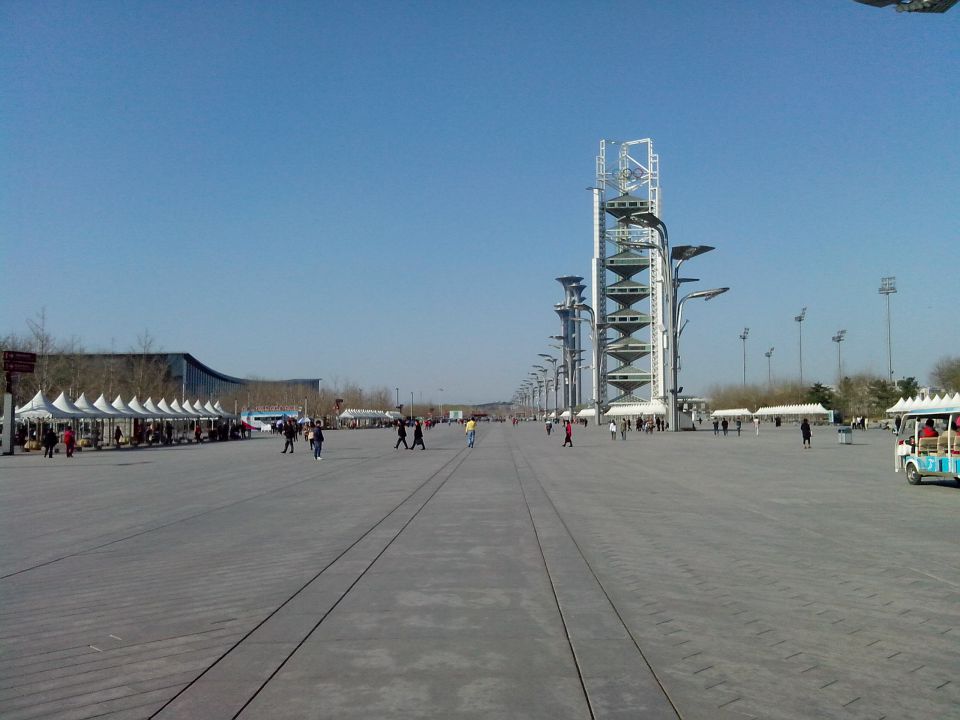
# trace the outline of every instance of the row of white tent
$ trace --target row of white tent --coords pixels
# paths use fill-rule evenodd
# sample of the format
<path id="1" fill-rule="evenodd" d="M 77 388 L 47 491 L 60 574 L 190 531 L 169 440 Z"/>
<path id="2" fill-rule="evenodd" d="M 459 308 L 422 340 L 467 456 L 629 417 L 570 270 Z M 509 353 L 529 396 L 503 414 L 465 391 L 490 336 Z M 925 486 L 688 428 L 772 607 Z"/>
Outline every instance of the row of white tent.
<path id="1" fill-rule="evenodd" d="M 209 400 L 203 405 L 199 400 L 192 402 L 185 400 L 181 403 L 176 399 L 169 403 L 164 398 L 155 404 L 151 397 L 141 404 L 136 395 L 126 404 L 119 395 L 111 404 L 106 400 L 103 394 L 92 403 L 82 394 L 73 402 L 62 392 L 55 401 L 49 401 L 42 392 L 38 392 L 33 399 L 15 411 L 16 420 L 41 419 L 112 419 L 189 420 L 231 417 L 218 402 L 212 404 Z"/>
<path id="2" fill-rule="evenodd" d="M 753 416 L 767 417 L 774 416 L 806 416 L 829 415 L 831 411 L 825 408 L 819 403 L 783 405 L 763 407 L 754 412 L 746 408 L 724 409 L 716 410 L 711 413 L 711 417 L 722 418 L 726 417 Z"/>
<path id="3" fill-rule="evenodd" d="M 900 398 L 896 404 L 886 410 L 887 414 L 895 414 L 908 412 L 918 410 L 951 410 L 960 408 L 960 391 L 951 396 L 947 393 L 944 396 L 936 395 L 929 397 Z"/>

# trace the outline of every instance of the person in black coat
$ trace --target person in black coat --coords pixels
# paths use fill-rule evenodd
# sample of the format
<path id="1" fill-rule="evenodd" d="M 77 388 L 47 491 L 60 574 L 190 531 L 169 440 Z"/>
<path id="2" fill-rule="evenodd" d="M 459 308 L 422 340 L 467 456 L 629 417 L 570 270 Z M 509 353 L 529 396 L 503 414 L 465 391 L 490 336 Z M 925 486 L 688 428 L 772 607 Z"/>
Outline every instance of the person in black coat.
<path id="1" fill-rule="evenodd" d="M 285 424 L 284 428 L 285 444 L 282 454 L 286 454 L 288 447 L 292 455 L 294 451 L 294 440 L 299 431 L 299 429 L 295 421 L 288 420 Z"/>
<path id="2" fill-rule="evenodd" d="M 397 441 L 395 445 L 395 449 L 397 449 L 401 443 L 404 445 L 405 449 L 409 449 L 406 440 L 406 429 L 404 421 L 402 419 L 397 421 L 397 429 L 398 437 Z"/>
<path id="3" fill-rule="evenodd" d="M 419 444 L 421 447 L 421 449 L 425 450 L 425 445 L 423 439 L 423 431 L 421 423 L 418 419 L 415 425 L 414 431 L 414 435 L 413 444 L 410 448 L 411 450 L 416 448 Z"/>
<path id="4" fill-rule="evenodd" d="M 58 443 L 58 438 L 57 434 L 52 427 L 48 427 L 43 435 L 42 443 L 44 450 L 44 457 L 53 458 L 55 448 Z"/>
<path id="5" fill-rule="evenodd" d="M 321 454 L 324 437 L 322 431 L 321 422 L 317 420 L 313 429 L 313 441 L 312 439 L 315 460 L 322 460 Z"/>

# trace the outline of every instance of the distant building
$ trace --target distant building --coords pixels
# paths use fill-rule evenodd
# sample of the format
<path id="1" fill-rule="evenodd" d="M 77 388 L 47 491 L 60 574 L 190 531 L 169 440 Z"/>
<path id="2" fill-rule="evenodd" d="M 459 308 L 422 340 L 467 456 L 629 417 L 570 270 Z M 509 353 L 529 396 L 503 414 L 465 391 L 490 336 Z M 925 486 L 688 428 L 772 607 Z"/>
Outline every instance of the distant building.
<path id="1" fill-rule="evenodd" d="M 114 362 L 121 367 L 128 367 L 134 363 L 143 361 L 167 366 L 167 380 L 181 388 L 180 397 L 222 397 L 250 383 L 269 382 L 294 387 L 300 387 L 308 391 L 318 391 L 321 378 L 305 378 L 278 380 L 245 379 L 231 376 L 213 369 L 202 363 L 189 353 L 83 353 L 73 357 L 105 363 Z"/>

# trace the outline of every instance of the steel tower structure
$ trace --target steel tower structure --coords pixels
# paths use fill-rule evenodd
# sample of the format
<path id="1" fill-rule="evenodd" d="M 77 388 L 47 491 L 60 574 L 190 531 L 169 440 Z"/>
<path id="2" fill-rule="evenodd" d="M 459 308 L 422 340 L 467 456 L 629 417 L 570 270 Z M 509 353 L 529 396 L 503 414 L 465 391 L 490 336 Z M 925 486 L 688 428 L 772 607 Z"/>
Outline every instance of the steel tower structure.
<path id="1" fill-rule="evenodd" d="M 650 138 L 623 142 L 601 140 L 596 163 L 596 184 L 594 188 L 594 241 L 592 302 L 598 327 L 595 342 L 600 343 L 598 355 L 600 359 L 598 399 L 601 405 L 636 402 L 654 398 L 667 400 L 667 314 L 664 268 L 666 261 L 655 248 L 661 244 L 653 229 L 630 222 L 631 215 L 642 213 L 660 214 L 659 159 L 653 148 L 653 142 Z M 649 383 L 650 397 L 642 398 L 635 392 Z M 649 314 L 633 307 L 649 300 Z M 619 393 L 613 398 L 607 398 L 607 384 Z M 636 365 L 649 356 L 649 369 Z M 616 305 L 608 312 L 608 300 Z M 615 366 L 609 369 L 610 357 Z"/>

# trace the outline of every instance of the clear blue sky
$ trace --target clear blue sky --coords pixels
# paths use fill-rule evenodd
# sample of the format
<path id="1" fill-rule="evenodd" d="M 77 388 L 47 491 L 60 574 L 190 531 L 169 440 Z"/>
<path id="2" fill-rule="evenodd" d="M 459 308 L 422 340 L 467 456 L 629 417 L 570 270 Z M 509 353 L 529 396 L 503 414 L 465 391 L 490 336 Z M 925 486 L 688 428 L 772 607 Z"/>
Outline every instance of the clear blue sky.
<path id="1" fill-rule="evenodd" d="M 797 313 L 808 306 L 803 335 L 805 381 L 836 380 L 836 330 L 846 328 L 844 370 L 886 372 L 885 313 L 879 278 L 895 274 L 900 292 L 893 297 L 894 372 L 926 379 L 938 357 L 960 354 L 957 296 L 960 279 L 960 7 L 943 15 L 898 14 L 843 0 L 767 2 L 346 3 L 16 2 L 0 6 L 0 233 L 5 281 L 0 289 L 0 333 L 26 331 L 25 321 L 45 306 L 54 335 L 79 338 L 88 349 L 128 349 L 147 328 L 165 351 L 186 351 L 227 374 L 273 377 L 309 376 L 393 388 L 466 403 L 508 399 L 560 326 L 551 306 L 562 298 L 557 275 L 588 275 L 592 250 L 591 186 L 600 139 L 653 138 L 661 158 L 662 214 L 675 244 L 714 244 L 718 250 L 686 265 L 702 287 L 731 286 L 731 292 L 712 302 L 687 304 L 682 383 L 690 393 L 742 380 L 741 329 L 748 325 L 747 381 L 766 381 L 765 350 L 774 345 L 773 375 L 797 378 Z"/>

